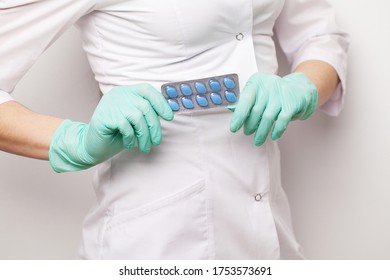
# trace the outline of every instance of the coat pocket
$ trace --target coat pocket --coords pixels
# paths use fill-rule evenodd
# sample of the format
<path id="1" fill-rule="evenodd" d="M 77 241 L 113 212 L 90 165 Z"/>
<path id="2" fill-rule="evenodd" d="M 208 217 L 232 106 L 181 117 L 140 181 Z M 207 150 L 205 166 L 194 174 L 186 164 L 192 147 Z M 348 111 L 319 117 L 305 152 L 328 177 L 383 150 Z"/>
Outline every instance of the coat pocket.
<path id="1" fill-rule="evenodd" d="M 174 193 L 134 209 L 124 212 L 115 214 L 108 220 L 102 241 L 101 248 L 101 257 L 104 259 L 208 259 L 210 255 L 209 249 L 210 237 L 210 230 L 207 207 L 207 201 L 205 185 L 203 180 L 184 188 Z"/>

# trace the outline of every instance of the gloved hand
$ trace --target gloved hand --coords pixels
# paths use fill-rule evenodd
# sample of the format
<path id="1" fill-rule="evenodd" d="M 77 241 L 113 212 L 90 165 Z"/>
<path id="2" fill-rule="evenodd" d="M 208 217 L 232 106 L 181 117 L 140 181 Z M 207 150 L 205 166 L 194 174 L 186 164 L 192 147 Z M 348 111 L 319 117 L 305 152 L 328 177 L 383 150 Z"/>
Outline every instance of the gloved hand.
<path id="1" fill-rule="evenodd" d="M 138 85 L 114 87 L 111 91 L 104 95 L 95 110 L 89 124 L 82 123 L 66 120 L 58 127 L 52 138 L 49 153 L 49 160 L 52 167 L 56 172 L 73 171 L 86 169 L 106 160 L 118 153 L 124 149 L 132 149 L 137 138 L 139 150 L 146 153 L 150 151 L 152 145 L 160 145 L 162 138 L 162 132 L 160 122 L 158 116 L 166 120 L 173 120 L 173 112 L 160 92 L 155 89 L 149 84 L 138 84 Z"/>
<path id="2" fill-rule="evenodd" d="M 273 140 L 279 139 L 286 129 L 289 122 L 298 119 L 302 120 L 306 119 L 313 114 L 317 106 L 318 100 L 318 92 L 316 86 L 302 73 L 293 73 L 282 78 L 276 75 L 260 73 L 255 73 L 248 81 L 234 110 L 234 114 L 231 121 L 230 130 L 236 133 L 244 124 L 244 134 L 249 135 L 256 131 L 254 142 L 256 146 L 262 145 L 265 141 L 271 129 L 273 130 L 271 135 Z"/>

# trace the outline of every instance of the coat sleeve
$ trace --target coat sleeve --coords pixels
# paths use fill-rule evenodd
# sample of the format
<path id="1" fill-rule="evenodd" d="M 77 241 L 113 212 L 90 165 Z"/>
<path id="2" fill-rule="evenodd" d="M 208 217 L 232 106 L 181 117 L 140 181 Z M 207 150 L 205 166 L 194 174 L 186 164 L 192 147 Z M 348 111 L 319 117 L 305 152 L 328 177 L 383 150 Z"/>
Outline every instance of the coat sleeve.
<path id="1" fill-rule="evenodd" d="M 320 109 L 330 115 L 335 116 L 339 114 L 343 107 L 346 85 L 347 53 L 349 42 L 348 35 L 336 24 L 335 12 L 327 0 L 285 0 L 284 7 L 279 16 L 275 25 L 275 35 L 292 68 L 290 69 L 295 69 L 298 64 L 308 60 L 321 60 L 331 65 L 337 72 L 341 82 L 336 90 L 331 97 Z"/>
<path id="2" fill-rule="evenodd" d="M 0 2 L 0 104 L 7 101 L 12 100 L 11 94 L 18 82 L 45 50 L 63 33 L 76 21 L 81 17 L 94 9 L 96 0 L 5 0 Z"/>

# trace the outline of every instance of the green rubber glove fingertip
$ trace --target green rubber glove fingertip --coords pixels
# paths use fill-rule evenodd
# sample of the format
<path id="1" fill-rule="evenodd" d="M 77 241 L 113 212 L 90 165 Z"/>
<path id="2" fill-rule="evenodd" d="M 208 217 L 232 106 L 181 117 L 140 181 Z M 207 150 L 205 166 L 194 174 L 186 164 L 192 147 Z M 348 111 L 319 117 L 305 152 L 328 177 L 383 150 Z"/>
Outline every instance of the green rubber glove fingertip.
<path id="1" fill-rule="evenodd" d="M 151 150 L 150 148 L 148 149 L 139 149 L 142 153 L 147 154 L 149 154 Z"/>
<path id="2" fill-rule="evenodd" d="M 261 146 L 266 142 L 264 141 L 255 141 L 255 146 L 259 147 L 260 146 Z"/>
<path id="3" fill-rule="evenodd" d="M 281 135 L 274 133 L 276 134 L 272 133 L 271 138 L 274 142 L 275 141 L 279 139 Z"/>
<path id="4" fill-rule="evenodd" d="M 164 118 L 164 119 L 168 121 L 172 121 L 174 118 L 174 114 L 172 110 L 170 110 L 169 113 L 166 114 Z"/>
<path id="5" fill-rule="evenodd" d="M 235 111 L 236 107 L 235 105 L 227 105 L 229 106 L 225 106 L 225 108 L 233 112 Z"/>

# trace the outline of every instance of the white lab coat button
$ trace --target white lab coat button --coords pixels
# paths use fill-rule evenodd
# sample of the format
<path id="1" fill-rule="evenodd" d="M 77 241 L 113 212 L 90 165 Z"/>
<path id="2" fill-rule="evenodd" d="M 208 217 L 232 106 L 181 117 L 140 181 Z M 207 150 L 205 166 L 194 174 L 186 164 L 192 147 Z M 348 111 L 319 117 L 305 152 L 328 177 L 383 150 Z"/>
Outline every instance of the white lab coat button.
<path id="1" fill-rule="evenodd" d="M 244 36 L 244 34 L 243 33 L 239 33 L 236 35 L 236 39 L 239 41 L 243 40 Z"/>
<path id="2" fill-rule="evenodd" d="M 255 199 L 258 203 L 259 202 L 262 200 L 262 195 L 263 194 L 259 193 L 255 195 Z"/>

